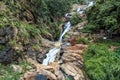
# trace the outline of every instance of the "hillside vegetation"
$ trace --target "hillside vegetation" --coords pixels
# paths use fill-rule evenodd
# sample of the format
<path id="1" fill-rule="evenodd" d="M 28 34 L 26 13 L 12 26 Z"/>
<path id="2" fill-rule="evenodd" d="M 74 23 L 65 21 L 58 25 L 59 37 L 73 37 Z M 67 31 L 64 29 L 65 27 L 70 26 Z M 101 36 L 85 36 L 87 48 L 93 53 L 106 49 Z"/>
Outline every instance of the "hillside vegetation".
<path id="1" fill-rule="evenodd" d="M 13 60 L 16 60 L 12 54 L 17 55 L 20 53 L 27 53 L 31 49 L 33 53 L 39 52 L 40 48 L 41 40 L 42 37 L 51 40 L 58 40 L 59 34 L 60 34 L 60 30 L 58 26 L 60 25 L 62 21 L 62 17 L 64 17 L 64 14 L 68 12 L 71 8 L 72 3 L 73 4 L 72 0 L 71 1 L 67 0 L 28 0 L 1 0 L 0 3 L 0 38 L 0 50 L 2 55 L 0 55 L 0 62 L 10 62 Z M 2 56 L 6 56 L 8 57 L 3 60 L 4 57 Z M 13 58 L 8 58 L 9 56 L 13 57 Z M 77 2 L 77 0 L 73 2 Z M 5 52 L 5 54 L 2 53 Z M 10 55 L 7 55 L 8 54 Z"/>
<path id="2" fill-rule="evenodd" d="M 63 27 L 59 26 L 65 22 L 65 14 L 70 12 L 73 4 L 78 4 L 77 6 L 81 6 L 80 4 L 86 4 L 86 1 L 90 1 L 88 0 L 0 0 L 0 80 L 19 80 L 22 74 L 26 73 L 27 71 L 34 70 L 35 66 L 34 66 L 28 62 L 27 61 L 29 58 L 39 62 L 37 64 L 41 63 L 43 58 L 47 56 L 44 54 L 48 52 L 49 48 L 53 47 L 54 43 L 53 41 L 57 41 L 59 37 L 62 28 Z M 74 59 L 79 59 L 79 58 L 84 62 L 81 64 L 77 64 L 77 61 L 76 63 L 77 65 L 83 73 L 83 77 L 88 78 L 88 80 L 119 80 L 120 78 L 120 40 L 120 0 L 91 0 L 94 1 L 94 5 L 87 8 L 85 12 L 82 14 L 73 14 L 70 20 L 71 24 L 72 24 L 73 32 L 68 35 L 64 36 L 66 38 L 65 42 L 73 43 L 75 46 L 76 44 L 86 46 L 85 48 L 86 50 L 76 58 Z M 100 35 L 101 30 L 103 30 L 103 34 L 101 38 L 97 38 L 93 35 Z M 71 77 L 65 80 L 72 80 L 72 76 L 71 75 L 67 75 L 67 73 L 63 71 L 64 76 L 69 76 Z M 14 66 L 19 66 L 19 70 L 14 69 L 13 70 Z M 77 50 L 73 50 L 76 55 L 76 52 L 78 56 Z M 62 54 L 60 57 L 61 57 L 65 51 L 61 50 Z M 66 56 L 66 60 L 69 60 L 69 56 Z M 75 55 L 70 52 L 70 56 Z M 69 46 L 74 49 L 73 45 Z M 51 72 L 57 73 L 50 69 Z M 70 44 L 65 43 L 65 46 Z M 58 63 L 54 65 L 60 66 L 58 64 Z M 51 41 L 51 44 L 47 44 L 47 42 L 50 43 Z M 75 30 L 78 33 L 74 33 Z M 82 6 L 86 6 L 87 5 L 82 5 Z M 45 40 L 46 42 L 42 41 Z M 82 24 L 83 21 L 83 26 Z M 73 35 L 73 40 L 72 38 Z M 83 54 L 83 59 L 82 57 Z"/>
<path id="3" fill-rule="evenodd" d="M 120 33 L 119 28 L 120 30 L 120 18 L 119 20 L 120 14 L 119 15 L 120 11 L 120 1 L 118 0 L 96 0 L 95 3 L 95 5 L 88 9 L 86 12 L 87 17 L 88 21 L 88 25 L 86 26 L 86 30 L 98 31 L 98 30 L 102 29 L 106 30 L 110 30 L 110 33 L 115 33 L 113 32 Z"/>
<path id="4" fill-rule="evenodd" d="M 100 30 L 104 30 L 104 32 L 108 39 L 102 40 L 103 39 L 96 40 L 92 43 L 87 45 L 89 45 L 89 46 L 87 50 L 85 51 L 84 56 L 84 67 L 87 74 L 90 79 L 91 80 L 119 80 L 120 78 L 120 73 L 119 75 L 120 69 L 120 63 L 119 65 L 120 59 L 120 40 L 119 42 L 120 36 L 120 17 L 120 1 L 118 0 L 96 0 L 94 5 L 92 7 L 88 8 L 86 12 L 88 23 L 85 27 L 84 30 L 86 32 L 93 33 L 93 34 L 97 33 L 100 34 Z M 110 36 L 111 34 L 112 36 L 112 37 Z M 104 37 L 103 35 L 102 37 Z"/>
<path id="5" fill-rule="evenodd" d="M 25 68 L 29 66 L 29 64 L 25 62 L 24 61 L 26 55 L 31 55 L 32 59 L 35 55 L 36 58 L 36 54 L 40 53 L 41 54 L 41 45 L 42 39 L 40 38 L 43 38 L 51 40 L 51 41 L 58 40 L 60 34 L 60 30 L 59 25 L 65 20 L 61 19 L 64 17 L 65 13 L 69 12 L 71 8 L 73 3 L 79 3 L 79 0 L 1 0 L 0 3 L 0 80 L 18 80 L 20 76 L 20 74 L 25 72 L 27 69 Z M 23 72 L 13 72 L 11 65 L 13 64 L 16 64 L 24 67 L 24 68 Z"/>

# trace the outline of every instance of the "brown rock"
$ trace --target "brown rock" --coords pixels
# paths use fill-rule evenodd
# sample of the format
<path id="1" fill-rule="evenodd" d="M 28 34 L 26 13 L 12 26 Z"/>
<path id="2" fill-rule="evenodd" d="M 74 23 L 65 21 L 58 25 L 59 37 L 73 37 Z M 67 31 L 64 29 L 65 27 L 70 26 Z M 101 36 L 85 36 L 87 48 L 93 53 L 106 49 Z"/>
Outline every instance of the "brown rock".
<path id="1" fill-rule="evenodd" d="M 79 44 L 75 44 L 74 46 L 68 47 L 68 49 L 73 50 L 83 50 L 83 49 L 87 48 L 87 45 Z"/>
<path id="2" fill-rule="evenodd" d="M 63 64 L 63 65 L 61 65 L 62 70 L 63 69 L 68 75 L 71 75 L 74 76 L 77 75 L 73 71 L 71 71 L 72 69 L 69 68 L 73 68 L 67 64 Z M 74 69 L 73 70 L 74 70 Z"/>
<path id="3" fill-rule="evenodd" d="M 82 70 L 78 67 L 74 65 L 71 63 L 66 63 L 68 64 L 64 64 L 60 67 L 69 75 L 75 76 L 74 77 L 74 79 L 77 80 L 85 80 L 84 77 Z"/>
<path id="4" fill-rule="evenodd" d="M 77 37 L 72 37 L 69 41 L 72 47 L 73 46 L 76 44 Z"/>
<path id="5" fill-rule="evenodd" d="M 49 71 L 42 69 L 38 70 L 40 71 L 36 71 L 40 74 L 42 74 L 47 76 L 49 80 L 57 80 L 57 78 L 55 74 Z"/>
<path id="6" fill-rule="evenodd" d="M 57 48 L 59 48 L 61 44 L 60 42 L 55 42 L 54 46 Z"/>

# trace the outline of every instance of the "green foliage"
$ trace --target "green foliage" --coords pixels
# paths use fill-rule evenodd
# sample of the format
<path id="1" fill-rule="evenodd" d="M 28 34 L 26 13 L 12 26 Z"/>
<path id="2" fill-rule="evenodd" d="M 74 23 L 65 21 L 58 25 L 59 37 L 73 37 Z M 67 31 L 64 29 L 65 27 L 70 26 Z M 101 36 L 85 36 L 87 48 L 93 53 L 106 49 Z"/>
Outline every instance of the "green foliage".
<path id="1" fill-rule="evenodd" d="M 97 29 L 96 26 L 97 25 L 91 24 L 90 23 L 86 25 L 85 26 L 81 31 L 82 32 L 86 32 L 84 33 L 88 32 L 86 33 L 92 33 L 94 32 L 92 31 Z"/>
<path id="2" fill-rule="evenodd" d="M 20 63 L 19 62 L 19 66 L 23 68 L 22 72 L 17 71 L 19 72 L 15 71 L 17 72 L 13 71 L 13 69 L 11 65 L 15 65 L 14 64 L 8 65 L 5 66 L 5 65 L 0 64 L 0 80 L 19 80 L 20 78 L 21 73 L 25 72 L 25 71 L 29 70 L 28 67 L 28 66 L 32 65 L 30 64 L 25 61 L 24 61 Z"/>
<path id="3" fill-rule="evenodd" d="M 89 29 L 89 30 L 93 30 L 96 31 L 94 30 L 102 28 L 104 29 L 108 29 L 112 32 L 115 30 L 120 28 L 120 19 L 119 21 L 120 13 L 119 15 L 120 9 L 120 1 L 118 0 L 96 0 L 96 1 L 95 5 L 89 8 L 86 12 L 88 20 L 88 24 L 89 22 L 88 26 L 89 28 L 89 24 L 91 24 L 95 27 L 91 28 L 91 25 Z"/>
<path id="4" fill-rule="evenodd" d="M 65 0 L 59 0 L 61 1 L 55 0 L 34 0 L 26 1 L 28 0 L 21 1 L 17 0 L 19 1 L 12 0 L 12 1 L 7 0 L 3 0 L 0 2 L 0 6 L 6 6 L 5 9 L 6 10 L 1 10 L 0 17 L 0 27 L 5 27 L 7 25 L 11 25 L 11 27 L 18 27 L 20 30 L 20 34 L 24 34 L 20 36 L 22 36 L 26 38 L 30 37 L 31 35 L 36 36 L 34 35 L 38 35 L 39 31 L 40 31 L 42 37 L 48 38 L 47 36 L 51 37 L 52 38 L 56 38 L 57 35 L 58 37 L 58 32 L 56 35 L 55 33 L 56 29 L 59 33 L 59 28 L 58 27 L 59 24 L 57 24 L 57 26 L 54 26 L 54 22 L 55 23 L 55 25 L 58 20 L 56 20 L 59 16 L 59 18 L 65 14 L 65 13 L 69 11 L 71 7 L 71 3 L 69 1 Z M 33 24 L 29 24 L 25 22 L 29 22 Z M 51 27 L 54 30 L 52 31 L 51 32 Z M 26 33 L 30 33 L 30 35 L 28 34 Z M 51 36 L 49 35 L 54 34 Z M 34 24 L 36 25 L 31 25 Z M 42 29 L 40 30 L 38 29 Z M 69 3 L 66 3 L 67 2 Z M 43 32 L 42 30 L 43 29 Z"/>
<path id="5" fill-rule="evenodd" d="M 6 0 L 2 0 L 0 3 L 0 7 L 1 5 L 4 6 L 4 5 L 6 6 L 5 10 L 2 10 L 0 14 L 0 27 L 4 27 L 4 26 L 9 24 L 13 27 L 16 22 L 16 25 L 23 26 L 31 26 L 26 28 L 21 28 L 20 30 L 21 34 L 25 34 L 22 36 L 29 37 L 32 35 L 34 35 L 38 34 L 39 31 L 35 28 L 39 28 L 40 30 L 41 36 L 45 38 L 52 38 L 57 39 L 59 35 L 60 30 L 59 30 L 58 26 L 59 26 L 58 20 L 59 21 L 62 16 L 64 16 L 65 13 L 69 12 L 73 3 L 78 3 L 83 0 L 28 0 L 30 1 L 26 0 L 22 1 L 16 0 L 10 0 L 12 1 Z M 31 25 L 24 23 L 19 22 L 18 24 L 19 20 L 23 22 L 29 22 L 33 24 L 37 24 L 35 25 L 34 26 L 30 24 Z M 73 24 L 76 24 L 79 20 L 76 18 L 74 18 L 75 20 L 76 21 L 72 20 Z M 31 32 L 31 35 L 27 34 L 27 32 Z M 52 29 L 53 31 L 50 30 Z M 36 30 L 36 34 L 35 32 Z M 54 35 L 51 35 L 52 34 Z"/>
<path id="6" fill-rule="evenodd" d="M 76 14 L 72 16 L 71 20 L 70 20 L 72 25 L 75 25 L 81 22 L 82 22 L 82 20 L 79 15 L 80 14 Z"/>
<path id="7" fill-rule="evenodd" d="M 90 79 L 91 80 L 119 80 L 120 76 L 120 62 L 119 55 L 120 57 L 119 49 L 116 50 L 118 51 L 109 51 L 107 46 L 105 45 L 107 44 L 91 44 L 87 50 L 86 51 L 84 55 L 84 66 L 85 70 L 88 75 Z"/>
<path id="8" fill-rule="evenodd" d="M 69 0 L 47 0 L 46 3 L 50 12 L 51 15 L 55 17 L 60 17 L 64 15 L 64 14 L 70 10 L 71 6 L 71 4 Z"/>
<path id="9" fill-rule="evenodd" d="M 37 28 L 35 27 L 37 26 L 26 24 L 28 23 L 21 22 L 19 26 L 18 27 L 18 28 L 22 28 L 26 30 L 27 32 L 28 30 L 28 33 L 32 36 L 38 36 L 40 34 L 40 30 Z"/>
<path id="10" fill-rule="evenodd" d="M 110 47 L 111 45 L 116 46 L 120 46 L 120 41 L 118 40 L 113 40 L 115 39 L 111 40 L 113 39 L 106 40 L 102 39 L 99 39 L 94 42 L 101 44 L 105 44 L 105 46 Z"/>
<path id="11" fill-rule="evenodd" d="M 90 41 L 86 38 L 80 37 L 77 39 L 77 43 L 79 43 L 88 44 L 89 42 Z"/>

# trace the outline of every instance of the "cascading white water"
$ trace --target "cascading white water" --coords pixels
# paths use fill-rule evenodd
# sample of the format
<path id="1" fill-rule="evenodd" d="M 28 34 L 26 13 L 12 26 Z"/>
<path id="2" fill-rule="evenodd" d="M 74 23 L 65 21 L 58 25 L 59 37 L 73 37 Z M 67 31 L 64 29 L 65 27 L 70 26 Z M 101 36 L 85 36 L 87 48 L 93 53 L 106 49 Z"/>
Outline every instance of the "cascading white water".
<path id="1" fill-rule="evenodd" d="M 56 54 L 60 52 L 61 48 L 61 46 L 57 47 L 59 48 L 54 48 L 49 51 L 46 55 L 47 57 L 44 59 L 42 64 L 44 65 L 48 65 L 50 62 L 54 62 L 55 58 L 56 58 Z M 71 27 L 71 24 L 69 20 L 68 22 L 66 22 L 64 26 L 65 30 L 64 29 L 63 33 L 61 33 L 59 40 L 60 44 L 62 41 L 62 39 L 66 32 L 68 32 Z M 83 13 L 85 9 L 93 5 L 93 2 L 89 2 L 89 3 L 86 8 L 85 7 L 82 11 L 79 7 L 77 11 L 78 12 L 81 14 Z M 68 14 L 65 15 L 68 16 Z"/>
<path id="2" fill-rule="evenodd" d="M 50 62 L 54 62 L 55 58 L 57 53 L 61 51 L 59 50 L 62 48 L 54 48 L 50 50 L 46 55 L 47 57 L 44 59 L 42 64 L 44 65 L 48 65 Z"/>
<path id="3" fill-rule="evenodd" d="M 65 28 L 64 32 L 60 35 L 59 41 L 61 44 L 62 40 L 63 35 L 64 36 L 66 32 L 68 32 L 71 27 L 71 24 L 69 20 L 67 23 L 66 22 L 64 26 Z"/>
<path id="4" fill-rule="evenodd" d="M 60 52 L 61 47 L 57 47 L 59 48 L 54 48 L 49 51 L 46 55 L 47 57 L 44 59 L 42 64 L 44 65 L 48 65 L 50 62 L 54 62 L 56 55 L 56 54 Z M 71 26 L 71 24 L 69 20 L 66 24 L 65 22 L 64 28 L 65 26 L 65 29 L 61 35 L 60 36 L 59 41 L 61 44 L 62 40 L 62 37 L 66 34 L 64 33 L 68 32 Z"/>
<path id="5" fill-rule="evenodd" d="M 95 4 L 93 3 L 95 2 L 92 1 L 88 2 L 87 8 L 88 7 L 93 6 Z"/>
<path id="6" fill-rule="evenodd" d="M 94 3 L 95 2 L 91 1 L 86 2 L 88 3 L 88 5 L 82 9 L 80 8 L 77 9 L 77 11 L 80 15 L 81 14 L 89 7 L 94 5 Z"/>

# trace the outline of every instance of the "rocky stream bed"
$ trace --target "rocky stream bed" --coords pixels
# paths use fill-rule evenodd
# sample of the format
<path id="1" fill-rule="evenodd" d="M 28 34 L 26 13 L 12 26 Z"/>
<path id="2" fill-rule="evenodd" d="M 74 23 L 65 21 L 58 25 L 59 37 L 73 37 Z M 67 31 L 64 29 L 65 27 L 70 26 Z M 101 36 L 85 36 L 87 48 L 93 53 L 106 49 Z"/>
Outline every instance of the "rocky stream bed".
<path id="1" fill-rule="evenodd" d="M 12 58 L 13 57 L 18 53 L 23 53 L 24 51 L 28 53 L 29 55 L 25 57 L 30 64 L 32 64 L 33 65 L 28 67 L 30 67 L 28 71 L 27 71 L 22 75 L 21 76 L 20 80 L 88 80 L 86 74 L 85 76 L 85 72 L 83 70 L 83 57 L 82 59 L 83 52 L 87 47 L 87 45 L 83 44 L 78 44 L 77 42 L 77 38 L 82 35 L 80 31 L 87 22 L 88 21 L 84 21 L 76 25 L 71 27 L 71 28 L 64 37 L 62 41 L 62 43 L 58 42 L 59 41 L 53 42 L 46 39 L 42 38 L 41 48 L 40 48 L 39 52 L 35 52 L 35 50 L 31 49 L 30 45 L 24 45 L 24 48 L 20 48 L 20 46 L 8 47 L 10 46 L 5 44 L 9 42 L 10 42 L 12 38 L 18 34 L 18 30 L 17 28 L 13 28 L 9 27 L 9 25 L 4 29 L 0 29 L 0 44 L 3 44 L 3 48 L 4 46 L 6 50 L 2 50 L 2 53 L 6 53 L 4 55 L 0 55 L 0 62 L 6 62 L 6 59 L 8 59 L 6 64 L 11 62 L 12 61 L 17 60 L 19 56 L 15 58 L 17 59 Z M 61 49 L 59 53 L 57 53 L 56 57 L 54 62 L 52 62 L 47 65 L 43 65 L 42 63 L 46 56 L 45 55 L 49 50 L 50 49 L 54 47 L 56 48 L 60 47 L 61 45 Z M 87 6 L 85 5 L 77 5 L 75 4 L 70 14 L 73 15 L 77 13 L 73 12 L 72 11 L 79 9 L 77 8 L 84 8 Z M 15 71 L 21 71 L 22 69 L 23 68 L 17 65 L 12 65 L 12 67 L 14 70 Z M 29 41 L 32 43 L 38 44 L 36 42 L 36 41 L 32 40 Z M 84 17 L 84 14 L 79 14 L 80 17 Z M 18 51 L 17 50 L 19 51 L 17 52 L 12 56 L 11 55 L 12 53 L 13 55 L 14 51 Z M 18 44 L 20 42 L 18 38 L 17 40 Z M 10 57 L 12 60 L 9 60 Z M 6 54 L 9 53 L 9 55 Z M 62 27 L 61 25 L 60 27 Z M 2 59 L 3 58 L 5 59 Z"/>
<path id="2" fill-rule="evenodd" d="M 68 33 L 66 37 L 66 38 L 63 39 L 63 43 L 61 44 L 62 46 L 61 52 L 57 55 L 55 62 L 51 62 L 48 66 L 40 64 L 33 60 L 29 58 L 28 57 L 28 62 L 32 63 L 34 66 L 33 70 L 29 71 L 24 74 L 24 80 L 32 80 L 32 78 L 34 78 L 37 74 L 38 76 L 38 74 L 42 76 L 43 75 L 47 77 L 47 79 L 46 78 L 45 80 L 65 80 L 68 78 L 70 80 L 87 80 L 87 78 L 82 68 L 83 68 L 83 61 L 82 54 L 85 48 L 86 50 L 87 46 L 88 45 L 80 44 L 75 43 L 76 41 L 77 36 L 80 36 L 79 29 L 77 29 L 81 27 L 79 23 L 79 27 L 78 25 L 72 28 Z M 57 47 L 59 46 L 58 42 L 54 42 L 56 48 Z M 81 23 L 81 25 L 83 24 L 85 23 Z M 38 79 L 41 80 L 45 79 L 42 79 Z"/>
<path id="3" fill-rule="evenodd" d="M 87 47 L 87 45 L 83 44 L 79 44 L 75 43 L 78 41 L 76 41 L 79 36 L 81 36 L 80 28 L 81 30 L 82 28 L 87 22 L 88 21 L 84 21 L 75 26 L 72 26 L 72 27 L 68 33 L 67 31 L 67 33 L 62 42 L 62 43 L 57 42 L 53 42 L 46 40 L 43 39 L 42 43 L 45 48 L 45 46 L 48 47 L 56 47 L 56 48 L 60 46 L 61 46 L 61 50 L 60 53 L 58 53 L 56 57 L 55 62 L 52 62 L 47 65 L 43 65 L 38 63 L 38 62 L 33 60 L 29 58 L 28 59 L 27 61 L 31 63 L 32 65 L 33 63 L 34 68 L 30 69 L 32 70 L 27 72 L 22 76 L 23 79 L 21 80 L 35 80 L 33 79 L 38 80 L 88 80 L 86 75 L 85 74 L 83 70 L 83 57 L 82 59 L 83 52 Z M 46 52 L 49 50 L 44 50 L 44 52 Z M 83 16 L 83 14 L 80 14 L 80 16 Z M 44 59 L 39 59 L 42 60 Z M 34 78 L 39 78 L 37 79 Z"/>

